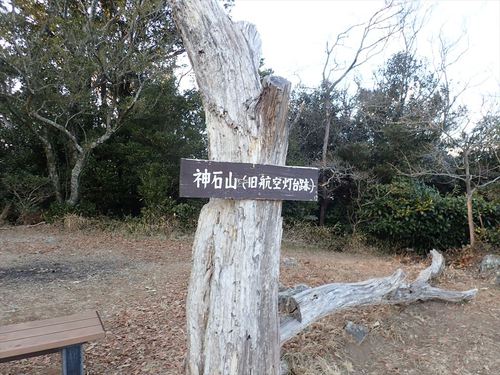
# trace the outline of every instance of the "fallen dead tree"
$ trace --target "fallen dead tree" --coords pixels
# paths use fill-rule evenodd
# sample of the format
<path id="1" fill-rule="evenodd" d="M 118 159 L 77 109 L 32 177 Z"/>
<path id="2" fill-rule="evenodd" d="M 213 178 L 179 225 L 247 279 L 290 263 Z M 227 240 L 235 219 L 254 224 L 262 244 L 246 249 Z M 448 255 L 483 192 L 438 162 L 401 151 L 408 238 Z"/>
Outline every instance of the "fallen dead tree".
<path id="1" fill-rule="evenodd" d="M 355 283 L 334 283 L 312 288 L 302 285 L 279 292 L 280 330 L 280 341 L 282 345 L 312 323 L 325 316 L 344 309 L 362 306 L 386 304 L 407 304 L 418 301 L 439 300 L 450 302 L 459 302 L 471 300 L 477 294 L 477 289 L 460 292 L 441 289 L 430 285 L 431 281 L 441 274 L 445 264 L 443 256 L 435 250 L 431 250 L 432 262 L 430 266 L 422 271 L 413 282 L 407 284 L 405 274 L 402 270 L 398 270 L 388 277 L 371 279 Z"/>

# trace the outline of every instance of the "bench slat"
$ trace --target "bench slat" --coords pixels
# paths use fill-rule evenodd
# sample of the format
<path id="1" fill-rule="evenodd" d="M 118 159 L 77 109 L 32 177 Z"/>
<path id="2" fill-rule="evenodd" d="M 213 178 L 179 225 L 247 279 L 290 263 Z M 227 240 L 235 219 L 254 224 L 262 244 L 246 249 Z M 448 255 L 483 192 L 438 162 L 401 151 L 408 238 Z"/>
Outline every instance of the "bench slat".
<path id="1" fill-rule="evenodd" d="M 22 355 L 27 353 L 36 352 L 73 345 L 101 338 L 105 335 L 101 327 L 94 326 L 87 328 L 83 328 L 72 331 L 72 335 L 68 336 L 67 332 L 60 332 L 40 337 L 28 338 L 0 343 L 0 358 L 5 358 Z"/>
<path id="2" fill-rule="evenodd" d="M 40 352 L 86 342 L 104 337 L 104 331 L 99 315 L 95 311 L 90 313 L 77 314 L 61 318 L 49 319 L 43 321 L 23 323 L 4 327 L 0 332 L 0 359 L 24 355 L 35 352 Z"/>
<path id="3" fill-rule="evenodd" d="M 33 321 L 22 323 L 13 324 L 5 326 L 0 326 L 0 334 L 27 329 L 48 326 L 55 324 L 59 324 L 67 322 L 71 322 L 76 321 L 94 318 L 96 318 L 97 314 L 96 311 L 87 311 L 81 313 L 55 318 Z"/>
<path id="4" fill-rule="evenodd" d="M 45 326 L 37 328 L 26 329 L 5 333 L 0 333 L 0 343 L 6 342 L 8 341 L 39 336 L 44 336 L 42 335 L 60 332 L 65 332 L 70 331 L 81 328 L 85 328 L 95 326 L 100 326 L 100 323 L 94 318 L 90 318 L 88 319 L 82 320 L 65 323 L 57 324 L 53 324 L 49 326 Z M 71 334 L 70 332 L 67 334 Z"/>

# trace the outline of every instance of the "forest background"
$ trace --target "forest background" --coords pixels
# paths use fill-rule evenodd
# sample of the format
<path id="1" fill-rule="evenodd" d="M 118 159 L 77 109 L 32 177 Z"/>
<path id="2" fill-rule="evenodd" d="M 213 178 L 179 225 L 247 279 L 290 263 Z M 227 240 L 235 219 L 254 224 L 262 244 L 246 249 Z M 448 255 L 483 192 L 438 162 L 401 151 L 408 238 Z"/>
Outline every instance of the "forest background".
<path id="1" fill-rule="evenodd" d="M 204 201 L 179 198 L 178 194 L 180 158 L 208 158 L 202 99 L 196 89 L 181 88 L 182 77 L 177 68 L 184 51 L 169 9 L 163 1 L 93 1 L 69 2 L 61 0 L 38 2 L 21 0 L 0 5 L 0 221 L 16 224 L 33 224 L 43 220 L 51 222 L 74 216 L 102 225 L 124 224 L 129 230 L 151 232 L 192 231 Z M 500 111 L 495 97 L 485 100 L 479 116 L 472 116 L 469 108 L 458 100 L 468 87 L 448 77 L 449 66 L 461 63 L 453 44 L 440 40 L 440 64 L 432 64 L 419 54 L 413 39 L 424 21 L 414 16 L 414 2 L 389 2 L 365 24 L 357 26 L 362 32 L 351 57 L 344 64 L 334 60 L 336 50 L 349 35 L 351 28 L 327 46 L 321 83 L 314 87 L 297 86 L 293 92 L 289 115 L 290 137 L 287 164 L 321 168 L 319 203 L 285 202 L 283 213 L 288 230 L 341 251 L 353 237 L 391 250 L 410 249 L 419 252 L 435 248 L 443 250 L 468 245 L 500 246 Z M 385 41 L 397 36 L 405 41 L 404 47 L 373 70 L 373 83 L 368 86 L 356 79 L 355 70 L 383 49 Z M 262 77 L 273 72 L 262 64 Z M 230 9 L 231 0 L 223 4 Z"/>

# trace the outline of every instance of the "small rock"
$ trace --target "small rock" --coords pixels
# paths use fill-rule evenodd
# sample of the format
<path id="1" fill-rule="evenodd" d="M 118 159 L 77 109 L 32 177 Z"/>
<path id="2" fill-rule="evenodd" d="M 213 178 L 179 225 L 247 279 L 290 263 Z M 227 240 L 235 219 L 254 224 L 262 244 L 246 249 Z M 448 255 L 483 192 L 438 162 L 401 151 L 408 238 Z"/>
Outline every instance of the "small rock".
<path id="1" fill-rule="evenodd" d="M 344 329 L 345 329 L 346 333 L 347 333 L 353 337 L 358 344 L 361 344 L 369 333 L 369 329 L 366 327 L 362 325 L 356 324 L 350 321 L 348 321 Z"/>
<path id="2" fill-rule="evenodd" d="M 498 271 L 496 275 L 496 279 L 495 284 L 500 287 L 500 271 Z"/>
<path id="3" fill-rule="evenodd" d="M 284 258 L 282 262 L 284 266 L 288 268 L 297 267 L 298 265 L 297 259 L 289 257 L 288 258 Z"/>
<path id="4" fill-rule="evenodd" d="M 489 254 L 485 256 L 481 262 L 480 267 L 480 272 L 483 273 L 487 272 L 490 270 L 500 270 L 500 256 L 491 254 Z"/>
<path id="5" fill-rule="evenodd" d="M 57 242 L 57 241 L 54 237 L 50 236 L 46 238 L 45 241 L 47 243 L 52 244 Z"/>

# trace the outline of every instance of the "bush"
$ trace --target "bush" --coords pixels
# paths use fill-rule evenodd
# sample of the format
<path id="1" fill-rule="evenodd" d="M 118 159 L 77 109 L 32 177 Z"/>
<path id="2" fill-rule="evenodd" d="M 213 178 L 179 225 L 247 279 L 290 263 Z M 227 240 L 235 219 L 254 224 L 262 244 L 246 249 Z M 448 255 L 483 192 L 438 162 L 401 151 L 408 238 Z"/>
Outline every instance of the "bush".
<path id="1" fill-rule="evenodd" d="M 2 178 L 2 183 L 5 187 L 6 193 L 1 194 L 12 200 L 20 221 L 26 221 L 22 218 L 31 214 L 40 212 L 40 205 L 48 199 L 49 199 L 52 194 L 50 187 L 50 181 L 48 177 L 33 174 L 22 171 L 20 172 L 7 175 Z"/>
<path id="2" fill-rule="evenodd" d="M 74 215 L 86 217 L 91 217 L 96 216 L 97 210 L 95 205 L 91 202 L 86 201 L 82 201 L 75 206 L 71 206 L 65 203 L 53 202 L 49 207 L 44 213 L 44 217 L 46 221 L 50 222 L 54 222 L 58 220 L 64 219 L 68 215 Z"/>
<path id="3" fill-rule="evenodd" d="M 169 221 L 173 220 L 178 221 L 187 229 L 191 229 L 195 227 L 199 212 L 206 200 L 188 200 L 184 202 L 179 202 L 169 194 L 169 188 L 174 183 L 171 178 L 167 175 L 160 165 L 156 163 L 152 163 L 145 168 L 141 176 L 141 183 L 138 190 L 144 206 L 141 210 L 141 215 L 149 224 L 160 223 L 166 220 Z"/>
<path id="4" fill-rule="evenodd" d="M 318 206 L 317 202 L 297 201 L 283 201 L 282 210 L 282 215 L 285 221 L 290 224 L 297 223 L 307 222 L 312 223 L 316 223 L 318 220 Z"/>
<path id="5" fill-rule="evenodd" d="M 424 184 L 408 180 L 399 180 L 387 185 L 375 185 L 364 204 L 361 214 L 364 222 L 363 229 L 366 233 L 398 247 L 408 247 L 420 250 L 427 250 L 431 248 L 445 249 L 464 245 L 469 242 L 467 219 L 466 200 L 465 196 L 441 196 L 437 190 Z M 500 207 L 479 197 L 473 200 L 474 216 L 477 227 L 486 233 L 492 232 L 500 223 Z M 496 240 L 493 234 L 489 237 L 484 235 L 483 240 Z"/>

